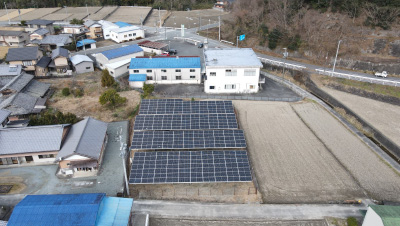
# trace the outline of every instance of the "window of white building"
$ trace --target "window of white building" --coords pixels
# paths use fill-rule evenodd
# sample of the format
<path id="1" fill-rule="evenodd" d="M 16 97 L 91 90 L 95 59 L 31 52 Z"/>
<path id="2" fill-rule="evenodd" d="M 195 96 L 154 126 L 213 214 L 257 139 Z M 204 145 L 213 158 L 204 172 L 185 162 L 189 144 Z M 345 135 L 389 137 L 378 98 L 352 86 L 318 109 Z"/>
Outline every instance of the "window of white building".
<path id="1" fill-rule="evenodd" d="M 237 74 L 237 70 L 233 69 L 226 69 L 226 76 L 236 76 Z"/>
<path id="2" fill-rule="evenodd" d="M 226 84 L 225 87 L 225 89 L 236 89 L 236 85 L 234 84 Z"/>
<path id="3" fill-rule="evenodd" d="M 244 72 L 244 76 L 256 76 L 256 70 L 254 69 L 245 69 Z"/>

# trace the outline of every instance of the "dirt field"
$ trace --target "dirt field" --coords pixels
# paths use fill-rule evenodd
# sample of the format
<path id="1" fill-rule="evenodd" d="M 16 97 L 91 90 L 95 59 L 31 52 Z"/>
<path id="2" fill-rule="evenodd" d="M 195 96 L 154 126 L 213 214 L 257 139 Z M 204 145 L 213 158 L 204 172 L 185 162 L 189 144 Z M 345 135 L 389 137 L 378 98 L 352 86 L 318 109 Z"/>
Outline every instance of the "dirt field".
<path id="1" fill-rule="evenodd" d="M 52 13 L 42 17 L 42 19 L 53 20 L 71 20 L 75 18 L 78 19 L 82 19 L 86 17 L 87 15 L 87 9 L 88 9 L 89 13 L 89 14 L 93 14 L 100 10 L 103 7 L 87 7 L 89 8 L 83 7 L 67 7 L 66 9 L 64 8 L 54 13 Z"/>
<path id="2" fill-rule="evenodd" d="M 132 90 L 120 92 L 120 95 L 127 98 L 127 102 L 125 106 L 119 107 L 113 110 L 101 106 L 99 102 L 99 96 L 107 89 L 102 87 L 100 82 L 101 74 L 100 70 L 95 72 L 78 75 L 75 81 L 76 87 L 79 87 L 84 90 L 84 97 L 73 97 L 73 95 L 66 97 L 61 95 L 61 89 L 65 87 L 72 87 L 72 78 L 43 79 L 40 81 L 52 84 L 52 88 L 56 88 L 56 91 L 52 98 L 48 100 L 48 108 L 53 108 L 61 111 L 65 113 L 70 112 L 75 114 L 80 117 L 91 116 L 97 119 L 108 122 L 115 121 L 128 120 L 129 115 L 140 101 L 140 94 L 136 91 Z"/>
<path id="3" fill-rule="evenodd" d="M 165 10 L 160 10 L 160 13 L 158 9 L 153 9 L 152 13 L 149 16 L 146 21 L 144 25 L 152 27 L 159 26 L 160 22 L 159 22 L 161 17 L 161 22 L 163 19 L 166 15 L 167 11 Z"/>
<path id="4" fill-rule="evenodd" d="M 0 12 L 0 17 L 6 15 L 7 13 L 7 11 L 5 9 L 1 9 Z M 12 13 L 12 12 L 17 10 L 14 9 L 9 9 L 8 8 L 8 13 Z"/>
<path id="5" fill-rule="evenodd" d="M 221 21 L 230 17 L 231 16 L 227 13 L 216 10 L 210 9 L 206 9 L 208 10 L 203 10 L 181 11 L 173 11 L 169 18 L 165 21 L 164 26 L 171 27 L 181 27 L 181 24 L 185 24 L 185 28 L 194 28 L 199 26 L 199 21 L 201 15 L 201 26 L 206 25 L 210 23 L 212 24 L 218 22 L 218 16 L 221 16 Z"/>
<path id="6" fill-rule="evenodd" d="M 325 145 L 326 147 L 354 177 L 371 198 L 378 200 L 383 200 L 400 201 L 399 190 L 400 192 L 400 174 L 392 169 L 359 139 L 348 130 L 336 119 L 329 114 L 322 108 L 314 104 L 308 103 L 306 104 L 297 104 L 293 105 L 294 110 Z"/>
<path id="7" fill-rule="evenodd" d="M 100 10 L 94 14 L 92 14 L 88 17 L 91 19 L 94 20 L 102 20 L 109 14 L 118 7 L 114 6 L 106 6 L 104 7 Z"/>
<path id="8" fill-rule="evenodd" d="M 8 15 L 6 14 L 0 17 L 0 21 L 8 21 L 9 17 L 11 20 L 11 18 L 18 17 L 19 13 L 18 14 L 18 10 L 13 10 L 15 11 L 8 11 Z M 30 12 L 35 10 L 34 8 L 31 8 L 27 9 L 20 9 L 21 16 L 22 18 L 22 15 Z"/>
<path id="9" fill-rule="evenodd" d="M 301 220 L 295 221 L 255 221 L 233 220 L 228 219 L 224 220 L 215 220 L 193 219 L 178 219 L 150 217 L 149 225 L 154 226 L 244 226 L 242 225 L 251 226 L 277 226 L 275 225 L 284 226 L 305 226 L 303 225 L 312 226 L 325 226 L 325 220 L 309 220 L 305 221 Z"/>
<path id="10" fill-rule="evenodd" d="M 49 14 L 41 18 L 41 19 L 50 20 L 60 21 L 64 20 L 72 15 L 71 13 L 65 13 L 65 9 L 63 9 L 61 10 L 56 13 Z"/>
<path id="11" fill-rule="evenodd" d="M 39 8 L 25 14 L 21 15 L 21 20 L 30 21 L 28 20 L 38 19 L 52 13 L 57 12 L 55 11 L 62 9 L 59 7 L 55 8 Z M 20 21 L 20 17 L 18 15 L 11 19 L 14 21 Z"/>
<path id="12" fill-rule="evenodd" d="M 271 102 L 234 101 L 234 105 L 239 115 L 239 122 L 245 132 L 251 163 L 257 179 L 264 203 L 325 203 L 334 200 L 344 200 L 364 197 L 361 190 L 348 173 L 328 150 L 325 146 L 302 121 L 296 114 L 290 103 Z"/>
<path id="13" fill-rule="evenodd" d="M 120 21 L 134 24 L 139 25 L 141 24 L 141 17 L 144 21 L 144 19 L 150 12 L 151 8 L 149 7 L 143 7 L 125 6 L 121 6 L 109 17 L 107 19 L 108 21 L 115 22 Z"/>
<path id="14" fill-rule="evenodd" d="M 400 145 L 400 106 L 398 106 L 358 96 L 328 88 L 324 87 L 323 86 L 323 90 L 337 99 L 373 126 L 398 145 Z"/>

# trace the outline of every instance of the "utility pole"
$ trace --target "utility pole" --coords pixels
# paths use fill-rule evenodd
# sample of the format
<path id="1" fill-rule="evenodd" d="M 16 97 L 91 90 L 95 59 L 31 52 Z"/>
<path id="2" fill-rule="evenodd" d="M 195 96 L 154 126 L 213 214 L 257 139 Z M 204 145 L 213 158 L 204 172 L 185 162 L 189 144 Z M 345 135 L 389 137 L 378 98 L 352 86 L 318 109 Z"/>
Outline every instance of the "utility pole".
<path id="1" fill-rule="evenodd" d="M 221 43 L 221 19 L 219 15 L 218 19 L 219 17 L 219 40 Z"/>
<path id="2" fill-rule="evenodd" d="M 237 43 L 236 47 L 238 48 L 238 44 L 239 36 L 237 36 Z"/>
<path id="3" fill-rule="evenodd" d="M 129 192 L 128 177 L 127 179 L 126 165 L 125 160 L 126 162 L 126 156 L 127 152 L 126 151 L 127 147 L 126 143 L 123 143 L 123 145 L 121 145 L 120 151 L 121 149 L 120 157 L 122 158 L 123 166 L 124 176 L 125 180 L 125 184 L 128 197 L 130 196 Z M 120 140 L 122 137 L 123 136 L 120 136 Z"/>
<path id="4" fill-rule="evenodd" d="M 328 65 L 327 64 L 328 56 L 329 52 L 328 51 L 326 55 L 325 59 L 326 57 L 324 69 L 324 75 L 326 70 L 326 69 Z"/>
<path id="5" fill-rule="evenodd" d="M 159 26 L 161 29 L 162 24 L 161 23 L 160 8 L 159 6 L 159 12 L 158 10 L 159 14 Z"/>
<path id="6" fill-rule="evenodd" d="M 10 19 L 7 8 L 6 3 L 5 1 L 4 3 L 5 7 L 8 19 L 10 25 Z"/>
<path id="7" fill-rule="evenodd" d="M 87 14 L 88 20 L 89 18 L 89 13 L 87 4 L 86 3 Z"/>
<path id="8" fill-rule="evenodd" d="M 343 40 L 339 40 L 337 50 L 335 59 L 332 72 L 336 71 L 335 70 L 336 62 L 337 62 L 337 58 L 339 50 L 340 44 L 342 41 Z"/>
<path id="9" fill-rule="evenodd" d="M 209 25 L 207 27 L 207 42 L 208 44 L 209 31 L 210 19 L 209 20 Z"/>
<path id="10" fill-rule="evenodd" d="M 67 15 L 68 14 L 67 10 L 67 6 L 64 6 L 66 15 L 66 19 L 66 21 L 68 16 Z"/>
<path id="11" fill-rule="evenodd" d="M 286 60 L 288 55 L 287 50 L 287 48 L 282 48 L 285 50 L 284 55 L 284 59 L 283 74 L 283 79 L 285 74 Z"/>
<path id="12" fill-rule="evenodd" d="M 165 40 L 167 40 L 167 31 L 166 27 L 164 27 L 165 33 Z"/>

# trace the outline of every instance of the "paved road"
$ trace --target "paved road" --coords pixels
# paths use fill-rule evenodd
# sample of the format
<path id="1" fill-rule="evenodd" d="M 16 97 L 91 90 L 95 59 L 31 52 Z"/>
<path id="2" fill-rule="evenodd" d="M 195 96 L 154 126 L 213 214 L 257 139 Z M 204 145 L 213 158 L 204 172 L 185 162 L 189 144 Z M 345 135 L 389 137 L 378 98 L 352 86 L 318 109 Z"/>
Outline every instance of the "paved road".
<path id="1" fill-rule="evenodd" d="M 365 210 L 368 208 L 364 205 L 355 206 L 351 205 L 286 205 L 254 204 L 215 204 L 187 202 L 166 201 L 144 200 L 135 200 L 132 209 L 135 214 L 144 214 L 148 213 L 152 216 L 174 217 L 181 218 L 189 217 L 200 218 L 223 219 L 244 219 L 293 220 L 299 220 L 322 219 L 327 216 L 339 218 L 346 218 L 351 216 L 358 217 L 362 217 L 360 210 Z"/>

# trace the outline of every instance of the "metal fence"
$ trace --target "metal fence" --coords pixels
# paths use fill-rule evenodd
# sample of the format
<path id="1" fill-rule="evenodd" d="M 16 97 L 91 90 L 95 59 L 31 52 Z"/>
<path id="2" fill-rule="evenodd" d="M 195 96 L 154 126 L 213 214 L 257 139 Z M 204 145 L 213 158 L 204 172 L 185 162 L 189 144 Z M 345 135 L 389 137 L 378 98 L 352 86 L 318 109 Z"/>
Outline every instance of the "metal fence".
<path id="1" fill-rule="evenodd" d="M 305 66 L 289 63 L 273 60 L 260 57 L 257 58 L 259 58 L 261 62 L 277 66 L 293 69 L 299 70 L 306 69 L 306 67 Z"/>

